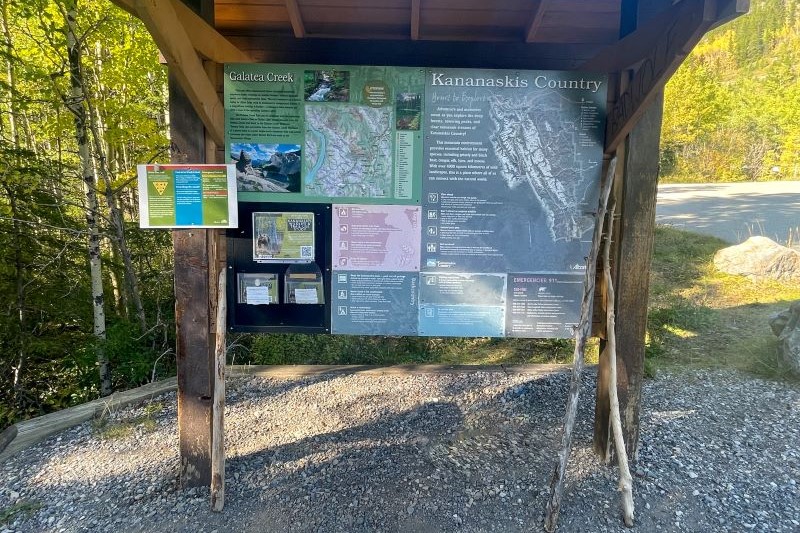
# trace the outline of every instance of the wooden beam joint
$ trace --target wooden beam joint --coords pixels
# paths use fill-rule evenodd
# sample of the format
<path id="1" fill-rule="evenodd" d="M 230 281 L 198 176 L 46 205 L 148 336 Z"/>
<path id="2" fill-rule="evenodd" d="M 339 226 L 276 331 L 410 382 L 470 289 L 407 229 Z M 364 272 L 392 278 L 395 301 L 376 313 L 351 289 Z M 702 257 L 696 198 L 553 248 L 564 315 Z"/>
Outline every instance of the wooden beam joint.
<path id="1" fill-rule="evenodd" d="M 412 0 L 411 7 L 410 34 L 412 40 L 419 40 L 420 36 L 421 3 L 421 0 Z"/>
<path id="2" fill-rule="evenodd" d="M 304 38 L 307 34 L 297 0 L 286 0 L 285 3 L 294 35 L 297 38 Z"/>
<path id="3" fill-rule="evenodd" d="M 175 72 L 177 81 L 181 85 L 209 134 L 218 146 L 224 145 L 224 110 L 214 85 L 208 77 L 202 63 L 185 30 L 171 1 L 167 0 L 135 0 L 135 5 L 141 19 L 153 37 L 171 69 Z"/>
<path id="4" fill-rule="evenodd" d="M 540 0 L 533 12 L 529 23 L 526 30 L 525 42 L 528 43 L 534 42 L 537 34 L 542 24 L 545 13 L 551 0 Z"/>
<path id="5" fill-rule="evenodd" d="M 609 112 L 607 127 L 605 152 L 610 155 L 630 132 L 649 104 L 661 90 L 691 50 L 708 30 L 712 28 L 722 16 L 732 10 L 728 4 L 719 6 L 717 0 L 685 0 L 665 12 L 585 64 L 581 69 L 612 71 L 611 67 L 619 67 L 623 62 L 628 64 L 636 58 L 639 65 L 626 91 L 621 95 Z M 736 4 L 733 9 L 742 9 L 741 0 L 729 0 Z M 646 56 L 640 57 L 641 50 L 649 51 Z"/>

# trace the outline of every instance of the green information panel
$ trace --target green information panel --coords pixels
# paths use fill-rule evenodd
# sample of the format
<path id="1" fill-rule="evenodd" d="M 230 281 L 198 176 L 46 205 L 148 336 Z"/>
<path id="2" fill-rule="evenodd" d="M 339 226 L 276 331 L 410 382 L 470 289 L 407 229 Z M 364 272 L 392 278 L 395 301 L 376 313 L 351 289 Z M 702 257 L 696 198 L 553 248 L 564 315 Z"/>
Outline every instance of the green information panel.
<path id="1" fill-rule="evenodd" d="M 422 164 L 423 114 L 425 69 L 403 67 L 253 64 L 226 64 L 224 77 L 226 153 L 227 160 L 235 166 L 239 199 L 244 201 L 305 202 L 349 202 L 369 204 L 414 204 L 420 201 Z"/>
<path id="2" fill-rule="evenodd" d="M 144 228 L 181 228 L 200 227 L 235 228 L 238 224 L 237 195 L 233 165 L 137 165 L 140 208 L 140 226 Z"/>

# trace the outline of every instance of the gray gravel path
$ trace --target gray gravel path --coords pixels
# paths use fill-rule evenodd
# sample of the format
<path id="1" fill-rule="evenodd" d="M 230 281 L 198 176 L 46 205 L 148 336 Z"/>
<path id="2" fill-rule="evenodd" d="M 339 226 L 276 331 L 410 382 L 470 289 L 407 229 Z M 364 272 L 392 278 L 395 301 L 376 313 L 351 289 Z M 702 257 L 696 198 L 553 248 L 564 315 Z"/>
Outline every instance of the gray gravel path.
<path id="1" fill-rule="evenodd" d="M 165 408 L 155 415 L 155 430 L 141 425 L 128 437 L 99 439 L 90 422 L 67 431 L 0 465 L 0 514 L 14 506 L 21 510 L 0 531 L 112 531 L 471 532 L 539 531 L 560 430 L 569 376 L 565 374 L 537 377 L 481 372 L 465 375 L 381 376 L 346 375 L 284 380 L 249 377 L 229 380 L 226 439 L 228 452 L 226 508 L 222 515 L 210 512 L 208 489 L 177 490 L 177 443 L 174 393 L 161 398 Z M 645 385 L 641 455 L 635 466 L 636 531 L 800 531 L 800 387 L 722 371 L 663 373 Z M 591 454 L 593 379 L 590 375 L 583 393 L 559 530 L 563 532 L 623 531 L 617 498 L 615 468 L 602 465 Z M 112 418 L 123 421 L 144 414 L 145 405 L 118 410 Z"/>

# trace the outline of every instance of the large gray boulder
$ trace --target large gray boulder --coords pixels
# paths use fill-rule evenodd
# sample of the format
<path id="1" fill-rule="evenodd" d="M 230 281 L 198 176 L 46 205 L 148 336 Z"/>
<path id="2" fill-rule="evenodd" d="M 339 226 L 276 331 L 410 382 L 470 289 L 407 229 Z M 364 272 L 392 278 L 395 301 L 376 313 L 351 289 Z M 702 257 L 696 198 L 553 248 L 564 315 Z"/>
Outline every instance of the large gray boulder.
<path id="1" fill-rule="evenodd" d="M 14 425 L 12 425 L 0 432 L 0 452 L 2 452 L 6 447 L 9 444 L 14 440 L 17 435 L 17 427 Z"/>
<path id="2" fill-rule="evenodd" d="M 779 345 L 779 350 L 784 361 L 796 374 L 800 375 L 800 301 L 796 301 L 790 305 L 789 309 L 772 316 L 769 323 L 774 334 L 778 337 Z"/>
<path id="3" fill-rule="evenodd" d="M 796 281 L 800 282 L 800 252 L 781 245 L 761 235 L 748 238 L 744 243 L 719 250 L 714 256 L 714 265 L 719 271 L 730 274 L 743 275 L 753 280 L 768 279 L 773 279 L 787 282 Z"/>

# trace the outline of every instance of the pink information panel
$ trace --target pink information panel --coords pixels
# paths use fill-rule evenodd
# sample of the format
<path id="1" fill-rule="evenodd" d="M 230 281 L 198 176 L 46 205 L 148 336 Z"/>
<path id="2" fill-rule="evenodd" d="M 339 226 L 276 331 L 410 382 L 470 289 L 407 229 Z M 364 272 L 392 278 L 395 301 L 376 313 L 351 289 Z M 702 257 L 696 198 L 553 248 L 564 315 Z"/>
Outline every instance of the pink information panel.
<path id="1" fill-rule="evenodd" d="M 334 270 L 391 271 L 419 271 L 421 234 L 420 225 L 420 210 L 419 206 L 333 204 L 332 261 Z"/>

